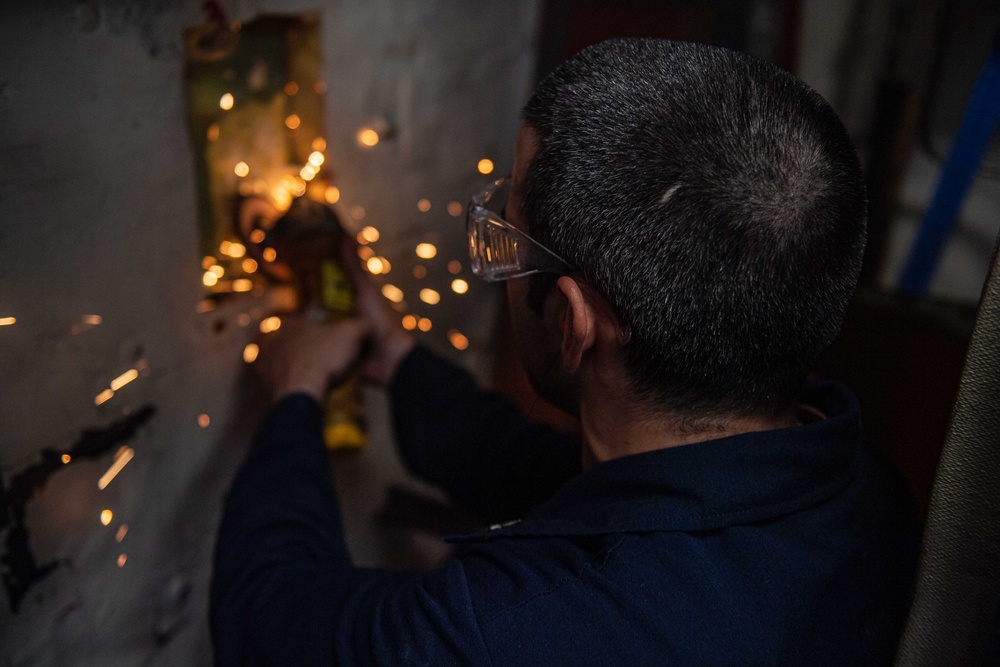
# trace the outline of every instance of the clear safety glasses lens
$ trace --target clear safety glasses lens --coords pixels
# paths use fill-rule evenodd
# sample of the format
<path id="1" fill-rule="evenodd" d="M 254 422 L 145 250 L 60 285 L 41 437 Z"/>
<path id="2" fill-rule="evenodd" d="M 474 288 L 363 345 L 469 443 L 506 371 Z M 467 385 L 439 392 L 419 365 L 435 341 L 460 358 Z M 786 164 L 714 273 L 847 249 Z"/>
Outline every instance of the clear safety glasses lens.
<path id="1" fill-rule="evenodd" d="M 518 238 L 518 233 L 504 221 L 492 218 L 486 211 L 470 215 L 469 243 L 471 266 L 474 274 L 488 281 L 501 280 L 533 272 L 526 264 L 527 255 L 525 242 Z"/>
<path id="2" fill-rule="evenodd" d="M 470 201 L 467 216 L 467 227 L 471 267 L 474 274 L 487 281 L 500 281 L 541 272 L 571 273 L 572 269 L 566 262 L 530 237 L 505 221 L 502 216 L 503 208 L 507 201 L 510 183 L 508 177 L 498 181 Z"/>

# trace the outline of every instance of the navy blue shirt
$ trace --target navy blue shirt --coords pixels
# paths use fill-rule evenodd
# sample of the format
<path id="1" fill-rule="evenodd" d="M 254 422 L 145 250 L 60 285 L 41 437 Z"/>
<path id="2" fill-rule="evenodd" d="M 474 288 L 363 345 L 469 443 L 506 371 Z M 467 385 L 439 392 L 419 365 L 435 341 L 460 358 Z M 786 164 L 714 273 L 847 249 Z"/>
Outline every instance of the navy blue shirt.
<path id="1" fill-rule="evenodd" d="M 403 363 L 391 388 L 399 449 L 410 468 L 482 515 L 506 522 L 458 539 L 461 550 L 440 569 L 420 574 L 354 567 L 347 551 L 323 442 L 321 408 L 305 394 L 287 397 L 271 410 L 230 492 L 218 540 L 212 590 L 211 618 L 217 665 L 419 664 L 423 665 L 684 664 L 753 665 L 890 664 L 908 604 L 918 544 L 917 522 L 898 480 L 862 446 L 857 402 L 844 387 L 832 383 L 810 386 L 802 400 L 827 417 L 795 428 L 749 434 L 615 459 L 579 474 L 579 443 L 529 421 L 499 397 L 479 390 L 467 374 L 418 347 Z"/>

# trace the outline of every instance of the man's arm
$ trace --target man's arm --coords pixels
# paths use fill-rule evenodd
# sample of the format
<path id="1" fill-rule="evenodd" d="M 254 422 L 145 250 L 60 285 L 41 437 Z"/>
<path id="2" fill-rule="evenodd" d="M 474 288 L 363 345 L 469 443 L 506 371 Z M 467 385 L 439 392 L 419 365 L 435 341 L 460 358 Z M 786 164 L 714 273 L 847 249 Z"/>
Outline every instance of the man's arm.
<path id="1" fill-rule="evenodd" d="M 447 491 L 455 500 L 487 520 L 502 521 L 519 518 L 580 471 L 580 442 L 530 420 L 501 396 L 481 390 L 469 374 L 416 345 L 413 336 L 402 328 L 399 316 L 360 267 L 353 245 L 345 244 L 342 261 L 356 289 L 358 313 L 370 326 L 369 346 L 363 366 L 366 377 L 391 392 L 394 425 L 401 454 L 414 473 Z"/>
<path id="2" fill-rule="evenodd" d="M 303 392 L 282 397 L 267 417 L 229 493 L 217 542 L 211 594 L 210 618 L 216 665 L 452 664 L 458 661 L 470 664 L 489 664 L 473 611 L 462 565 L 454 561 L 428 575 L 405 574 L 353 567 L 344 544 L 339 509 L 322 438 L 322 411 L 315 398 Z"/>
<path id="3" fill-rule="evenodd" d="M 371 334 L 371 324 L 356 319 L 332 326 L 289 320 L 278 335 L 265 338 L 258 365 L 276 400 L 230 490 L 217 543 L 211 593 L 210 617 L 217 664 L 449 664 L 459 661 L 475 664 L 489 664 L 461 561 L 451 561 L 441 569 L 421 576 L 352 567 L 344 541 L 340 513 L 323 441 L 321 400 L 327 377 L 342 374 L 356 358 L 363 339 Z M 412 351 L 412 342 L 392 369 L 394 391 L 404 394 L 399 413 L 431 409 L 410 432 L 407 449 L 421 471 L 442 464 L 444 473 L 428 475 L 486 513 L 509 510 L 488 501 L 493 496 L 518 494 L 520 489 L 504 485 L 502 476 L 514 474 L 516 466 L 504 466 L 502 461 L 484 465 L 483 452 L 471 455 L 465 432 L 479 424 L 494 425 L 499 432 L 484 440 L 517 456 L 545 451 L 525 446 L 538 435 L 524 432 L 527 422 L 506 404 L 477 390 L 470 376 L 421 350 Z M 425 428 L 450 421 L 464 428 Z M 475 481 L 486 485 L 485 494 L 472 493 Z M 426 381 L 441 391 L 420 391 Z M 462 478 L 462 465 L 471 466 L 468 478 Z M 423 455 L 419 454 L 425 441 L 431 448 Z M 498 484 L 488 481 L 496 473 Z M 458 415 L 471 409 L 464 420 Z"/>
<path id="4" fill-rule="evenodd" d="M 394 423 L 399 449 L 405 461 L 414 473 L 447 491 L 457 502 L 490 521 L 503 521 L 522 517 L 531 508 L 547 499 L 556 489 L 580 471 L 580 445 L 577 439 L 530 420 L 502 396 L 481 389 L 469 374 L 418 346 L 401 361 L 390 385 Z"/>

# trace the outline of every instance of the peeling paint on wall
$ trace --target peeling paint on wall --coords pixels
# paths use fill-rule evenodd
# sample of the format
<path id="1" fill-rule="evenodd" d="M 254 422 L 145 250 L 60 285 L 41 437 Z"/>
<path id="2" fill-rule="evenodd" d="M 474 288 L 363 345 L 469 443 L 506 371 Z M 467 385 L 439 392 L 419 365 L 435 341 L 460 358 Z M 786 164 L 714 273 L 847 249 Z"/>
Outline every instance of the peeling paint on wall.
<path id="1" fill-rule="evenodd" d="M 124 443 L 132 454 L 102 490 L 97 482 L 117 464 L 114 446 L 100 457 L 57 467 L 23 508 L 28 546 L 36 564 L 63 563 L 28 587 L 16 614 L 5 598 L 0 604 L 0 663 L 16 665 L 147 665 L 210 664 L 206 619 L 211 554 L 221 500 L 265 405 L 243 354 L 274 305 L 272 295 L 239 294 L 211 309 L 198 308 L 203 292 L 191 152 L 184 116 L 182 39 L 185 30 L 204 21 L 201 1 L 107 2 L 15 3 L 1 11 L 0 41 L 7 56 L 0 61 L 0 318 L 15 318 L 0 330 L 0 469 L 7 484 L 42 460 L 44 450 L 67 454 L 85 427 L 112 424 L 154 403 L 158 414 Z M 489 180 L 476 167 L 486 157 L 501 171 L 510 167 L 519 109 L 530 89 L 538 3 L 533 1 L 356 3 L 338 0 L 320 7 L 329 156 L 335 156 L 342 196 L 336 205 L 341 217 L 379 228 L 378 252 L 393 264 L 392 283 L 405 292 L 413 313 L 434 322 L 425 342 L 484 374 L 499 293 L 471 280 L 464 295 L 451 291 L 449 262 L 465 259 L 461 219 L 448 212 Z M 339 459 L 333 468 L 345 506 L 347 540 L 358 562 L 371 565 L 400 563 L 399 543 L 385 529 L 406 492 L 432 493 L 407 477 L 393 451 L 384 395 L 366 389 L 372 443 L 361 455 Z M 266 13 L 318 11 L 315 3 L 220 2 L 231 20 L 245 21 Z M 358 142 L 358 131 L 387 118 L 396 131 L 372 149 Z M 440 302 L 431 306 L 415 297 L 422 287 L 438 291 Z M 433 243 L 437 256 L 425 260 L 413 252 L 418 243 Z M 448 330 L 461 331 L 467 350 L 450 344 Z"/>

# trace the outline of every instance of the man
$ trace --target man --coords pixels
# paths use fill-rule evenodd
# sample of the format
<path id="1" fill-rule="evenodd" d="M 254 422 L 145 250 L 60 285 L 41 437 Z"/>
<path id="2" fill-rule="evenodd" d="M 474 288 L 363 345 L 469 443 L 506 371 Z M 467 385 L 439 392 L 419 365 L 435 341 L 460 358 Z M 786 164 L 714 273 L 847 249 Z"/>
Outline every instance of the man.
<path id="1" fill-rule="evenodd" d="M 865 197 L 857 159 L 839 119 L 818 95 L 786 72 L 743 55 L 702 45 L 624 39 L 587 48 L 543 81 L 525 108 L 508 198 L 502 184 L 472 200 L 468 222 L 474 271 L 487 279 L 505 279 L 518 350 L 539 393 L 580 418 L 582 443 L 530 423 L 497 397 L 479 391 L 468 376 L 416 345 L 358 272 L 361 319 L 331 328 L 305 326 L 261 353 L 277 400 L 230 494 L 218 545 L 211 614 L 218 664 L 884 664 L 890 661 L 905 612 L 917 544 L 912 513 L 891 491 L 892 479 L 863 448 L 856 400 L 839 384 L 804 384 L 812 358 L 836 335 L 858 274 L 864 241 Z M 463 538 L 457 556 L 429 574 L 404 574 L 353 567 L 344 545 L 321 437 L 320 397 L 329 378 L 347 370 L 368 339 L 365 372 L 390 390 L 401 454 L 415 473 L 445 488 L 458 502 L 503 525 Z"/>

